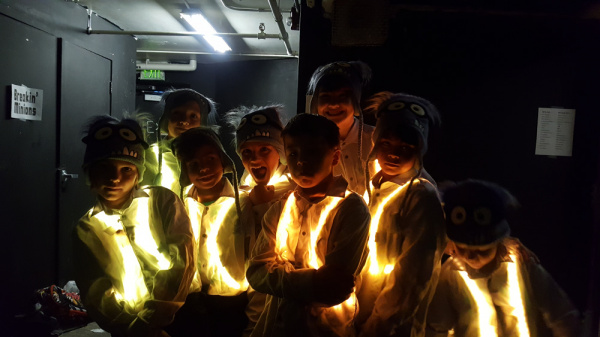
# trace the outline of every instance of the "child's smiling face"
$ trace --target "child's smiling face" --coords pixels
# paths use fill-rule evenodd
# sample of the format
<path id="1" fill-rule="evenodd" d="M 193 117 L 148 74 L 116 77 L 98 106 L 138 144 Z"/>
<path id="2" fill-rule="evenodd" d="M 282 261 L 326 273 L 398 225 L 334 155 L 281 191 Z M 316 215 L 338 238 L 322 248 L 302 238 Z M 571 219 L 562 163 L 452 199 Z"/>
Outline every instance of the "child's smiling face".
<path id="1" fill-rule="evenodd" d="M 293 180 L 303 189 L 309 189 L 318 185 L 332 174 L 333 166 L 339 162 L 340 150 L 336 148 L 331 148 L 323 143 L 325 142 L 318 137 L 304 136 L 296 136 L 284 135 L 284 146 L 288 167 Z"/>
<path id="2" fill-rule="evenodd" d="M 339 126 L 341 124 L 353 122 L 354 114 L 354 105 L 352 99 L 353 94 L 352 89 L 348 87 L 345 87 L 340 89 L 328 91 L 319 91 L 317 99 L 317 113 L 320 115 L 325 117 L 334 122 Z"/>
<path id="3" fill-rule="evenodd" d="M 208 190 L 216 186 L 221 180 L 223 176 L 224 170 L 221 160 L 220 151 L 212 145 L 203 145 L 196 150 L 194 156 L 191 160 L 185 162 L 188 177 L 197 189 L 202 190 Z"/>
<path id="4" fill-rule="evenodd" d="M 376 157 L 381 168 L 382 173 L 385 178 L 389 179 L 409 171 L 414 166 L 416 158 L 416 150 L 415 146 L 407 143 L 395 135 L 387 133 L 381 136 L 377 144 L 377 153 Z"/>
<path id="5" fill-rule="evenodd" d="M 126 203 L 138 180 L 138 171 L 135 165 L 127 161 L 109 159 L 105 159 L 92 164 L 89 169 L 89 177 L 92 189 L 107 207 L 115 209 L 120 209 Z"/>
<path id="6" fill-rule="evenodd" d="M 241 147 L 240 151 L 242 162 L 245 168 L 251 175 L 256 183 L 264 185 L 268 184 L 269 181 L 278 167 L 280 159 L 277 150 L 271 145 L 265 142 L 245 142 Z"/>
<path id="7" fill-rule="evenodd" d="M 196 101 L 190 100 L 185 103 L 185 104 L 174 107 L 169 113 L 168 124 L 168 138 L 176 138 L 184 132 L 192 128 L 201 126 L 201 109 L 199 105 Z"/>

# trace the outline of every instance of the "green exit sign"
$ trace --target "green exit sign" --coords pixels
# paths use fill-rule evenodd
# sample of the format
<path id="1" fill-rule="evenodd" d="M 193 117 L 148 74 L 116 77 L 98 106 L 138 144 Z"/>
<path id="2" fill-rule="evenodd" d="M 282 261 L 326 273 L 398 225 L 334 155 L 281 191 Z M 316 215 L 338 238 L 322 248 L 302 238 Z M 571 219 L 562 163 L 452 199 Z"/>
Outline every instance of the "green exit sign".
<path id="1" fill-rule="evenodd" d="M 139 79 L 142 80 L 160 80 L 164 81 L 165 79 L 165 74 L 163 71 L 159 70 L 141 70 Z"/>

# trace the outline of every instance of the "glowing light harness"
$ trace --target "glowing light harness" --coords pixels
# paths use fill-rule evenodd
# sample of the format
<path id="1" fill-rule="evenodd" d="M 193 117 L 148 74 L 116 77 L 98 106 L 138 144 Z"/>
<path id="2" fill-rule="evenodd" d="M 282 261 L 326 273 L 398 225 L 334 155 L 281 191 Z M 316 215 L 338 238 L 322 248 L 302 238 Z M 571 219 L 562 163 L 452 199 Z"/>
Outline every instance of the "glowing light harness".
<path id="1" fill-rule="evenodd" d="M 175 173 L 169 166 L 167 162 L 166 158 L 162 158 L 162 160 L 158 157 L 161 155 L 160 151 L 159 146 L 153 146 L 151 149 L 161 166 L 159 169 L 160 175 L 160 185 L 166 188 L 170 189 L 174 191 L 178 194 L 180 192 L 175 190 L 179 183 L 179 177 L 176 177 Z M 144 181 L 143 184 L 150 184 L 151 182 Z"/>
<path id="2" fill-rule="evenodd" d="M 289 173 L 279 173 L 276 171 L 270 179 L 267 185 L 269 185 L 276 186 L 281 183 L 288 183 L 291 178 L 290 179 Z M 247 174 L 243 181 L 243 182 L 239 185 L 244 186 L 254 187 L 256 184 L 251 174 L 247 172 L 246 174 Z"/>
<path id="3" fill-rule="evenodd" d="M 214 221 L 211 224 L 211 228 L 206 239 L 206 245 L 208 253 L 208 265 L 206 269 L 209 271 L 214 269 L 214 274 L 219 275 L 222 280 L 228 287 L 238 290 L 247 288 L 247 281 L 244 279 L 241 283 L 235 280 L 229 273 L 223 264 L 220 258 L 221 254 L 217 241 L 217 236 L 226 216 L 231 208 L 235 206 L 235 198 L 228 198 L 222 203 L 218 214 Z M 199 238 L 201 229 L 201 225 L 198 219 L 202 217 L 194 216 L 190 216 L 195 242 L 199 242 Z M 187 202 L 189 213 L 191 215 L 197 214 L 202 215 L 197 202 Z M 197 269 L 194 279 L 197 279 L 198 273 Z"/>
<path id="4" fill-rule="evenodd" d="M 285 203 L 283 211 L 278 224 L 276 235 L 276 251 L 279 258 L 284 262 L 288 262 L 293 256 L 288 247 L 288 227 L 293 221 L 292 215 L 297 210 L 295 206 L 296 202 L 295 193 L 291 193 Z M 349 193 L 348 190 L 343 198 L 337 197 L 327 197 L 328 200 L 321 201 L 325 203 L 320 213 L 316 228 L 311 230 L 310 237 L 311 243 L 308 249 L 308 264 L 311 268 L 318 269 L 325 263 L 318 258 L 316 250 L 317 240 L 331 211 L 341 203 Z M 355 312 L 356 296 L 354 291 L 347 300 L 337 305 L 333 306 L 334 310 L 342 312 Z"/>
<path id="5" fill-rule="evenodd" d="M 481 289 L 475 280 L 470 279 L 466 271 L 458 271 L 459 275 L 461 276 L 474 299 L 477 307 L 479 336 L 484 337 L 490 337 L 497 336 L 497 319 L 493 302 L 490 295 Z M 514 255 L 509 255 L 514 263 L 507 263 L 507 268 L 509 304 L 513 309 L 512 315 L 517 318 L 517 332 L 520 337 L 530 336 L 526 314 L 524 308 L 518 271 L 517 260 Z"/>
<path id="6" fill-rule="evenodd" d="M 377 250 L 376 235 L 381 217 L 388 202 L 401 192 L 409 183 L 405 183 L 397 188 L 395 190 L 382 200 L 383 201 L 379 204 L 375 213 L 371 220 L 370 228 L 370 232 L 368 244 L 369 250 L 369 273 L 372 275 L 378 275 L 382 273 L 387 274 L 391 273 L 394 268 L 394 264 L 387 264 L 382 269 L 379 265 Z"/>
<path id="7" fill-rule="evenodd" d="M 135 219 L 135 224 L 134 231 L 135 239 L 133 244 L 130 240 L 122 223 L 122 214 L 107 215 L 103 210 L 94 216 L 108 227 L 111 227 L 115 232 L 114 238 L 118 252 L 122 260 L 122 269 L 117 272 L 122 282 L 122 291 L 113 288 L 114 295 L 117 300 L 126 302 L 126 304 L 134 308 L 140 300 L 149 296 L 149 292 L 146 286 L 139 260 L 134 251 L 133 245 L 134 244 L 142 250 L 146 255 L 146 263 L 152 263 L 154 268 L 161 270 L 165 270 L 171 268 L 171 261 L 164 254 L 160 252 L 157 243 L 154 239 L 150 226 L 148 210 L 149 208 L 149 198 L 135 198 L 131 206 L 136 208 L 134 214 L 127 214 L 128 218 Z"/>

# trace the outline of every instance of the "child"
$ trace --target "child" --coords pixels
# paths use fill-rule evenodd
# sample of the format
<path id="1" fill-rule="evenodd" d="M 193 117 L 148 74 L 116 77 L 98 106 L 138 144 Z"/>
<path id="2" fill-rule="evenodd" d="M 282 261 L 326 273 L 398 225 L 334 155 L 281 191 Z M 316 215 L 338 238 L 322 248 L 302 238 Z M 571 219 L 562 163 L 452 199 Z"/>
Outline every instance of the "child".
<path id="1" fill-rule="evenodd" d="M 280 117 L 284 107 L 277 105 L 263 107 L 242 107 L 229 111 L 226 115 L 226 120 L 235 130 L 235 148 L 243 163 L 245 170 L 242 176 L 240 189 L 244 191 L 240 197 L 240 201 L 242 213 L 242 228 L 245 238 L 245 252 L 248 253 L 252 250 L 257 237 L 260 232 L 262 218 L 270 206 L 284 194 L 293 189 L 295 185 L 289 175 L 285 159 L 284 148 L 281 134 L 283 127 Z M 249 303 L 246 312 L 249 319 L 249 324 L 244 335 L 249 335 L 263 310 L 266 295 L 262 293 L 257 293 L 251 287 L 248 291 Z"/>
<path id="2" fill-rule="evenodd" d="M 287 163 L 293 180 L 298 186 L 289 196 L 274 203 L 264 216 L 262 228 L 254 248 L 247 274 L 248 281 L 256 291 L 268 294 L 264 310 L 251 336 L 282 336 L 351 335 L 353 318 L 357 308 L 353 294 L 354 278 L 363 266 L 370 218 L 367 207 L 361 197 L 354 193 L 348 193 L 346 180 L 333 176 L 333 167 L 339 162 L 339 132 L 336 124 L 321 116 L 302 114 L 296 116 L 287 124 L 282 133 Z"/>
<path id="3" fill-rule="evenodd" d="M 240 336 L 247 323 L 244 311 L 247 303 L 246 293 L 247 285 L 244 272 L 243 238 L 238 220 L 239 208 L 236 173 L 232 161 L 226 154 L 215 131 L 206 127 L 198 127 L 184 132 L 172 142 L 173 152 L 181 162 L 181 186 L 187 186 L 184 202 L 192 223 L 192 228 L 197 244 L 197 272 L 193 279 L 190 294 L 186 299 L 186 303 L 178 313 L 172 328 L 167 331 L 173 336 L 189 336 L 192 331 L 204 336 Z M 224 175 L 231 172 L 235 181 L 233 186 Z"/>
<path id="4" fill-rule="evenodd" d="M 362 196 L 366 189 L 366 183 L 364 169 L 372 145 L 371 138 L 373 127 L 363 123 L 361 104 L 361 97 L 362 89 L 371 78 L 371 70 L 366 63 L 358 61 L 350 62 L 335 62 L 319 67 L 313 74 L 309 82 L 308 93 L 307 112 L 324 116 L 336 123 L 340 130 L 341 148 L 341 155 L 339 164 L 334 167 L 334 175 L 341 175 L 348 181 L 349 189 Z M 373 167 L 370 172 L 375 172 Z"/>
<path id="5" fill-rule="evenodd" d="M 135 121 L 126 119 L 119 121 L 109 116 L 100 116 L 91 123 L 83 140 L 86 145 L 86 149 L 83 166 L 92 189 L 97 195 L 97 205 L 81 218 L 76 228 L 76 261 L 77 280 L 84 304 L 91 317 L 105 330 L 109 331 L 114 336 L 168 336 L 163 330 L 171 321 L 175 312 L 182 306 L 188 292 L 194 271 L 193 238 L 189 219 L 182 203 L 174 193 L 162 187 L 150 187 L 139 189 L 138 184 L 144 171 L 144 151 L 148 146 L 143 139 L 141 129 Z"/>
<path id="6" fill-rule="evenodd" d="M 369 259 L 362 273 L 362 285 L 357 294 L 360 307 L 358 322 L 361 336 L 423 336 L 427 307 L 434 292 L 440 268 L 441 258 L 445 245 L 444 216 L 436 188 L 423 168 L 423 157 L 426 151 L 429 125 L 439 122 L 439 114 L 433 105 L 425 99 L 405 94 L 395 94 L 384 92 L 373 96 L 370 108 L 376 112 L 377 121 L 373 137 L 374 147 L 369 157 L 370 161 L 376 158 L 381 168 L 372 178 L 370 186 L 370 209 L 372 219 L 369 242 Z"/>
<path id="7" fill-rule="evenodd" d="M 566 295 L 542 266 L 531 259 L 519 241 L 508 237 L 510 230 L 507 217 L 517 205 L 516 199 L 500 186 L 483 181 L 467 180 L 448 188 L 443 195 L 449 248 L 452 256 L 443 264 L 438 286 L 427 317 L 427 334 L 431 336 L 448 336 L 450 329 L 456 336 L 579 336 L 580 328 L 578 313 Z"/>
<path id="8" fill-rule="evenodd" d="M 162 100 L 164 104 L 164 111 L 159 121 L 158 125 L 160 132 L 166 134 L 166 139 L 160 141 L 152 145 L 148 151 L 146 157 L 146 173 L 144 180 L 146 184 L 163 186 L 170 189 L 178 195 L 181 195 L 182 191 L 179 182 L 180 170 L 179 163 L 171 150 L 171 142 L 185 131 L 200 126 L 205 126 L 209 125 L 209 115 L 215 112 L 215 103 L 210 99 L 191 89 L 178 89 L 176 90 L 168 91 L 163 94 Z"/>

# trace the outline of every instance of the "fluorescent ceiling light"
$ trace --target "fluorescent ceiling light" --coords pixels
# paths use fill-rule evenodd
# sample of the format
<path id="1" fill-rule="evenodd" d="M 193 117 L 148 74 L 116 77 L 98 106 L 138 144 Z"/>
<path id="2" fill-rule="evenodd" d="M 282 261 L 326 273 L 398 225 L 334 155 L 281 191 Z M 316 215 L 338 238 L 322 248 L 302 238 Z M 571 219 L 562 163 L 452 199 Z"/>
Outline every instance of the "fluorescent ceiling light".
<path id="1" fill-rule="evenodd" d="M 231 49 L 225 41 L 221 37 L 212 35 L 217 33 L 210 23 L 205 19 L 203 15 L 198 12 L 192 13 L 181 13 L 181 18 L 185 19 L 196 31 L 202 34 L 207 34 L 203 35 L 204 39 L 213 47 L 215 51 L 222 53 L 227 51 L 231 51 Z"/>

